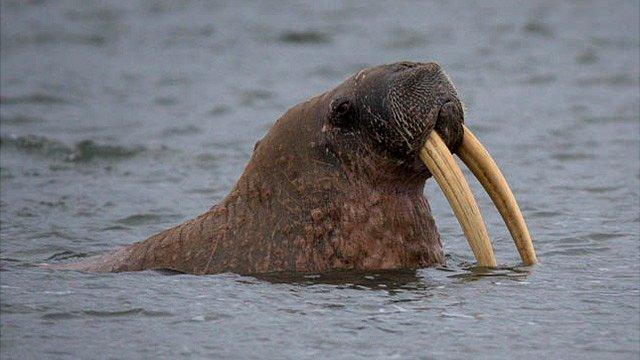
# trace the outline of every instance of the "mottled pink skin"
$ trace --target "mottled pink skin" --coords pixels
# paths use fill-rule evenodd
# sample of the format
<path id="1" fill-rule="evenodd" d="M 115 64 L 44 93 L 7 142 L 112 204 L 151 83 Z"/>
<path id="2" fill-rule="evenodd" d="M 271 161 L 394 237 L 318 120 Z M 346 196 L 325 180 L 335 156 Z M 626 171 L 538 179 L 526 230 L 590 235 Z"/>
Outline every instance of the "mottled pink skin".
<path id="1" fill-rule="evenodd" d="M 67 269 L 105 272 L 134 271 L 148 269 L 168 269 L 186 273 L 203 274 L 230 272 L 245 274 L 287 271 L 302 272 L 321 272 L 339 270 L 413 269 L 444 263 L 444 257 L 438 233 L 427 201 L 423 194 L 424 183 L 430 174 L 416 157 L 403 162 L 368 143 L 351 144 L 327 119 L 331 101 L 338 94 L 358 85 L 356 76 L 336 89 L 297 105 L 285 113 L 259 143 L 239 180 L 227 197 L 208 211 L 194 219 L 111 253 L 60 267 Z M 436 125 L 437 109 L 428 116 L 425 135 Z"/>

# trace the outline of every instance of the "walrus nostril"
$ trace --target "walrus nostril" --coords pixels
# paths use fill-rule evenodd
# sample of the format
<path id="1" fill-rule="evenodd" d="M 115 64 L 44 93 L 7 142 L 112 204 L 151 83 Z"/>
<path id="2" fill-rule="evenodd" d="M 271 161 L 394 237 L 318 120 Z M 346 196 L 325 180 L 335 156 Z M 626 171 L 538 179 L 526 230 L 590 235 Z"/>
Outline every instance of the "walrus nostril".
<path id="1" fill-rule="evenodd" d="M 459 110 L 455 103 L 450 100 L 441 106 L 438 116 L 438 122 L 442 123 L 461 122 Z"/>
<path id="2" fill-rule="evenodd" d="M 442 105 L 439 111 L 435 126 L 435 130 L 437 130 L 448 147 L 453 151 L 458 147 L 462 139 L 463 132 L 462 128 L 463 120 L 463 113 L 460 105 L 453 101 L 449 101 Z"/>

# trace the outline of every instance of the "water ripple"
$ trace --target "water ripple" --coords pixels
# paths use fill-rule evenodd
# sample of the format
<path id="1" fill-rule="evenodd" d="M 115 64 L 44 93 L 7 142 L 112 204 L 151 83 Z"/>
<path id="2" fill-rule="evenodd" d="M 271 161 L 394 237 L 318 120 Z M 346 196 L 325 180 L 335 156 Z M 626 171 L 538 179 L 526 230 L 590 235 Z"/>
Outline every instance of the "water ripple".
<path id="1" fill-rule="evenodd" d="M 62 157 L 65 161 L 74 162 L 85 162 L 97 159 L 123 159 L 130 158 L 146 150 L 143 146 L 133 146 L 129 147 L 120 145 L 100 144 L 92 140 L 81 140 L 71 147 L 60 141 L 42 136 L 33 135 L 13 136 L 4 136 L 0 137 L 0 146 L 5 147 L 10 147 L 17 150 L 29 153 L 36 153 L 44 156 L 57 157 Z"/>
<path id="2" fill-rule="evenodd" d="M 0 96 L 0 105 L 20 105 L 22 104 L 27 105 L 31 104 L 36 105 L 49 105 L 64 104 L 68 104 L 71 102 L 64 98 L 56 96 L 46 94 L 42 93 L 35 93 L 26 95 L 18 96 Z"/>
<path id="3" fill-rule="evenodd" d="M 147 310 L 143 308 L 131 308 L 133 309 L 119 310 L 110 311 L 98 310 L 85 310 L 81 313 L 93 317 L 105 317 L 109 318 L 118 317 L 129 317 L 133 315 L 144 317 L 166 317 L 173 316 L 173 314 L 169 312 L 161 311 L 157 311 Z"/>

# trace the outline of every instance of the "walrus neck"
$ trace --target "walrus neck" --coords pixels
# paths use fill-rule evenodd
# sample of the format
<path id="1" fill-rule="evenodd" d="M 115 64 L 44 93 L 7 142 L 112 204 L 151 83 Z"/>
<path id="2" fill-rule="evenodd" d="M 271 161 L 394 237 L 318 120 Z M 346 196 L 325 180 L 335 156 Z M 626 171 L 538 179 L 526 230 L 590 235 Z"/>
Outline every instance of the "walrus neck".
<path id="1" fill-rule="evenodd" d="M 375 167 L 376 158 L 361 159 L 358 166 L 346 166 L 340 162 L 327 161 L 323 141 L 318 135 L 321 125 L 315 120 L 319 117 L 313 101 L 302 108 L 295 107 L 282 117 L 256 147 L 249 163 L 232 191 L 221 203 L 210 211 L 220 222 L 215 232 L 217 241 L 204 272 L 231 271 L 241 273 L 258 273 L 283 271 L 312 272 L 346 269 L 371 270 L 403 268 L 417 268 L 444 262 L 439 236 L 428 204 L 422 193 L 426 176 L 379 175 L 390 173 Z"/>
<path id="2" fill-rule="evenodd" d="M 284 271 L 313 272 L 345 269 L 372 270 L 404 268 L 417 268 L 444 262 L 439 236 L 427 201 L 422 194 L 419 182 L 400 186 L 372 186 L 366 182 L 352 182 L 328 172 L 310 177 L 300 176 L 279 182 L 266 181 L 261 176 L 251 177 L 251 173 L 246 173 L 226 199 L 214 211 L 223 211 L 232 222 L 226 224 L 225 236 L 232 237 L 218 249 L 211 270 L 256 273 Z"/>

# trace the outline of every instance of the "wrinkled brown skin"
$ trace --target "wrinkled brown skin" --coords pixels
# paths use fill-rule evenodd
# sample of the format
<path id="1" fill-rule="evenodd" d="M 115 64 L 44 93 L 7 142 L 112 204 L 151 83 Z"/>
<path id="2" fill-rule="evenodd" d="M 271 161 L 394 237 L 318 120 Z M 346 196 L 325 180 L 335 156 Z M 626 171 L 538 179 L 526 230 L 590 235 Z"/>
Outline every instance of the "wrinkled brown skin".
<path id="1" fill-rule="evenodd" d="M 445 263 L 438 232 L 428 203 L 423 194 L 424 183 L 430 174 L 418 159 L 416 149 L 422 145 L 428 134 L 435 126 L 452 149 L 461 138 L 461 117 L 448 124 L 439 120 L 438 112 L 444 100 L 453 99 L 458 103 L 454 88 L 436 64 L 396 63 L 363 70 L 332 90 L 295 106 L 284 114 L 257 145 L 250 160 L 234 188 L 221 202 L 194 219 L 111 253 L 56 267 L 67 269 L 103 272 L 135 271 L 149 269 L 167 269 L 185 273 L 208 274 L 227 272 L 250 274 L 286 271 L 301 272 L 322 272 L 340 270 L 413 269 Z M 387 98 L 386 79 L 391 72 L 410 71 L 419 66 L 436 75 L 429 75 L 422 89 L 429 98 L 418 97 L 417 101 L 426 103 L 419 114 L 412 114 L 416 106 L 408 106 L 403 114 L 392 113 L 395 118 L 420 117 L 414 139 L 402 145 L 393 143 L 394 134 L 359 127 L 351 133 L 336 125 L 333 106 L 337 98 L 345 96 L 355 101 L 361 124 L 376 112 L 367 102 L 368 94 L 382 93 Z M 412 95 L 414 88 L 407 88 L 403 97 Z"/>

